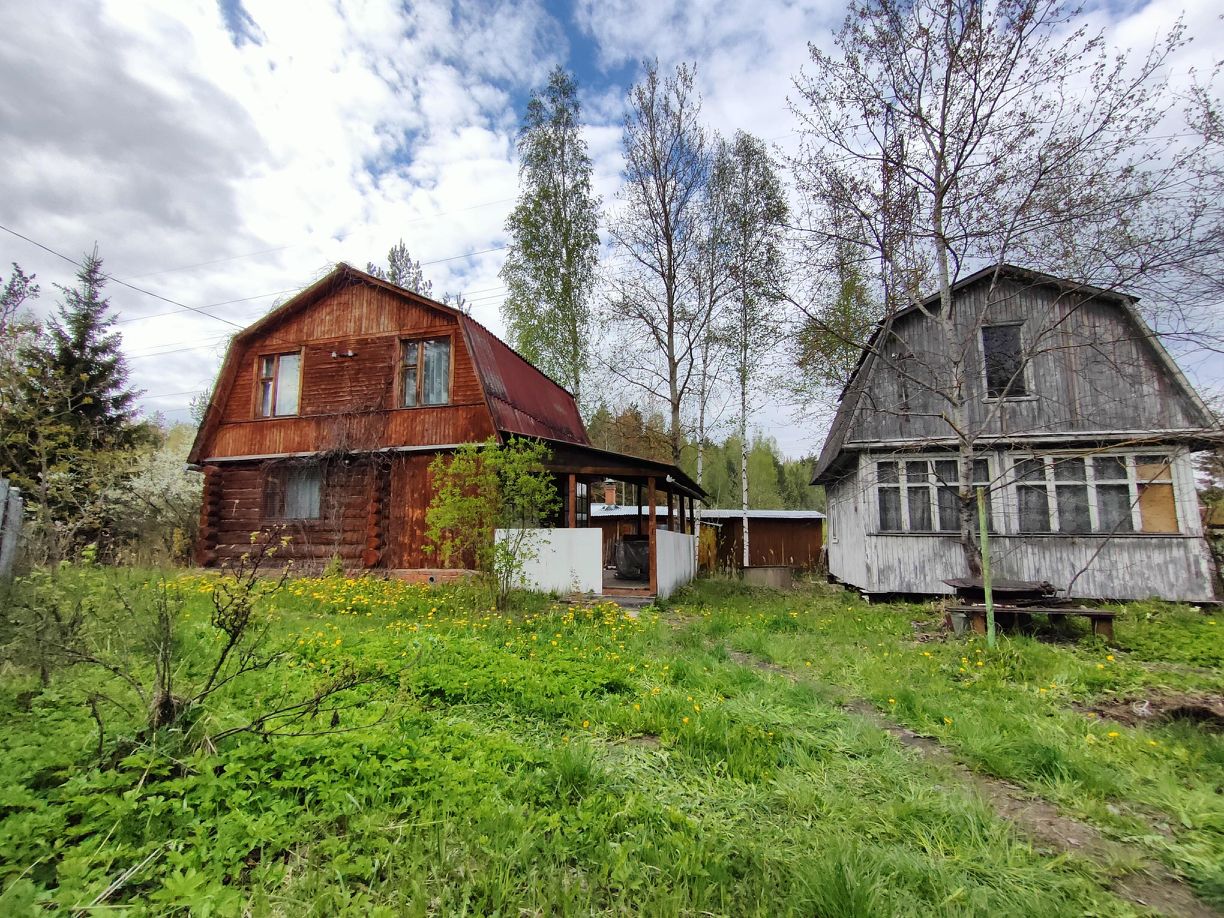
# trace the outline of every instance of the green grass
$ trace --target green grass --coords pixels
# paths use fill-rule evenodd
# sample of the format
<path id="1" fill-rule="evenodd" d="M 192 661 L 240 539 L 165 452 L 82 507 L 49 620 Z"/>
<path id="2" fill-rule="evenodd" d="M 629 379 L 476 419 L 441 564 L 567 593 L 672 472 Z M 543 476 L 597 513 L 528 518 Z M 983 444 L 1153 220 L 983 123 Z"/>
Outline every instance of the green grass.
<path id="1" fill-rule="evenodd" d="M 432 589 L 335 578 L 293 582 L 264 612 L 286 663 L 225 694 L 199 729 L 217 731 L 277 696 L 302 691 L 351 664 L 380 677 L 352 692 L 337 734 L 263 740 L 244 736 L 195 752 L 139 746 L 112 769 L 92 765 L 96 728 L 82 700 L 89 692 L 121 693 L 111 680 L 82 668 L 59 672 L 46 691 L 19 665 L 0 673 L 0 912 L 19 916 L 89 904 L 120 875 L 144 863 L 106 902 L 136 914 L 433 914 L 1086 915 L 1131 915 L 1137 910 L 1108 893 L 1102 869 L 1078 857 L 1042 855 L 943 769 L 922 760 L 838 705 L 845 698 L 865 696 L 913 728 L 937 736 L 976 767 L 1020 781 L 1116 833 L 1134 837 L 1211 892 L 1221 858 L 1220 740 L 1191 727 L 1132 730 L 1093 723 L 1069 705 L 1125 686 L 1218 681 L 1203 621 L 1156 605 L 1125 618 L 1118 635 L 1137 647 L 1100 668 L 1104 647 L 1008 640 L 990 654 L 971 642 L 915 645 L 910 622 L 932 617 L 920 607 L 870 608 L 848 595 L 817 591 L 785 596 L 711 584 L 684 594 L 666 614 L 626 618 L 614 605 L 575 610 L 531 596 L 513 616 L 486 610 L 461 588 Z M 185 678 L 204 664 L 208 579 L 184 578 L 188 605 L 179 625 Z M 728 650 L 752 652 L 794 671 L 796 680 L 734 662 Z M 96 613 L 116 640 L 139 627 L 99 599 Z M 78 571 L 79 585 L 97 598 L 108 594 L 105 572 Z M 138 727 L 136 713 L 110 716 L 109 733 L 131 737 Z M 1172 630 L 1181 656 L 1161 657 L 1159 632 Z M 1167 838 L 1143 827 L 1154 818 L 1169 824 Z M 1185 663 L 1185 671 L 1164 672 L 1148 663 Z M 117 574 L 129 591 L 147 575 Z"/>
<path id="2" fill-rule="evenodd" d="M 1118 609 L 1116 647 L 1089 637 L 1085 623 L 1057 628 L 1059 639 L 1004 636 L 992 651 L 981 638 L 919 641 L 918 630 L 935 634 L 940 616 L 934 608 L 909 605 L 865 606 L 850 594 L 818 592 L 788 596 L 760 592 L 751 603 L 718 585 L 703 585 L 682 598 L 678 612 L 699 615 L 687 628 L 705 640 L 757 655 L 820 687 L 822 697 L 833 702 L 863 697 L 904 726 L 937 739 L 978 771 L 1018 783 L 1120 839 L 1134 842 L 1187 877 L 1203 897 L 1224 905 L 1224 737 L 1198 726 L 1175 722 L 1131 727 L 1103 719 L 1085 710 L 1091 703 L 1171 692 L 1220 694 L 1224 689 L 1224 633 L 1213 614 L 1166 604 L 1138 603 Z"/>

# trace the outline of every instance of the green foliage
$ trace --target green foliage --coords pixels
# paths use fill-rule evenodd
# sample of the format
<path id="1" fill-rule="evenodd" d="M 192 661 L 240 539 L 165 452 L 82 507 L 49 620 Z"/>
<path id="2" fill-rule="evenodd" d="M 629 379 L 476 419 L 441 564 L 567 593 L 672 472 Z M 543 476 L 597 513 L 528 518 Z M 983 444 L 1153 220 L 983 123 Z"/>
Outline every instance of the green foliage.
<path id="1" fill-rule="evenodd" d="M 427 545 L 438 554 L 444 565 L 464 561 L 474 564 L 494 585 L 498 606 L 504 609 L 527 561 L 536 556 L 538 549 L 533 531 L 557 512 L 561 501 L 553 477 L 543 466 L 551 454 L 546 445 L 534 440 L 511 438 L 502 446 L 491 440 L 483 444 L 465 444 L 449 455 L 440 454 L 430 466 L 435 493 L 427 512 Z M 505 530 L 503 538 L 495 538 L 497 529 Z"/>
<path id="2" fill-rule="evenodd" d="M 412 258 L 404 242 L 401 238 L 388 252 L 386 269 L 372 262 L 368 262 L 366 270 L 369 274 L 426 297 L 432 297 L 432 282 L 425 279 L 420 262 Z"/>
<path id="3" fill-rule="evenodd" d="M 749 451 L 749 506 L 754 509 L 824 509 L 823 489 L 810 486 L 813 458 L 787 459 L 779 454 L 776 441 L 759 435 L 752 440 Z M 722 443 L 706 443 L 702 484 L 710 495 L 705 504 L 711 508 L 734 509 L 741 507 L 739 471 L 741 448 L 738 436 L 730 436 Z M 682 468 L 695 477 L 695 456 L 686 455 Z"/>
<path id="4" fill-rule="evenodd" d="M 88 686 L 89 673 L 76 669 L 41 693 L 20 669 L 5 670 L 0 688 L 0 911 L 18 916 L 94 904 L 135 914 L 484 914 L 1023 915 L 1131 914 L 1107 889 L 1107 872 L 1036 852 L 966 791 L 815 691 L 705 649 L 705 640 L 678 647 L 673 629 L 648 608 L 632 619 L 612 603 L 573 608 L 540 602 L 513 617 L 472 604 L 469 593 L 361 577 L 293 580 L 267 601 L 266 612 L 286 666 L 225 697 L 214 716 L 227 723 L 248 720 L 263 698 L 306 689 L 327 673 L 362 665 L 389 674 L 361 690 L 363 704 L 385 715 L 348 732 L 264 742 L 239 735 L 217 746 L 169 756 L 141 746 L 105 772 L 92 767 L 91 719 L 71 694 Z M 691 600 L 679 609 L 692 633 L 725 618 L 749 630 L 760 604 L 771 619 L 795 609 L 777 594 L 740 592 L 720 583 L 708 606 Z M 825 637 L 856 636 L 876 609 L 814 596 L 795 630 L 772 638 L 798 640 L 834 612 L 850 622 Z M 207 625 L 215 577 L 179 577 L 173 582 L 187 600 L 183 637 Z M 908 622 L 888 617 L 883 634 L 909 635 Z M 79 575 L 105 592 L 104 571 L 90 568 Z"/>
<path id="5" fill-rule="evenodd" d="M 502 309 L 513 345 L 533 363 L 569 389 L 580 401 L 583 375 L 589 367 L 590 307 L 598 258 L 598 214 L 601 200 L 592 192 L 592 163 L 580 128 L 580 105 L 574 78 L 558 65 L 551 73 L 546 89 L 531 94 L 518 139 L 520 191 L 518 202 L 505 223 L 511 241 L 501 275 L 509 290 Z"/>

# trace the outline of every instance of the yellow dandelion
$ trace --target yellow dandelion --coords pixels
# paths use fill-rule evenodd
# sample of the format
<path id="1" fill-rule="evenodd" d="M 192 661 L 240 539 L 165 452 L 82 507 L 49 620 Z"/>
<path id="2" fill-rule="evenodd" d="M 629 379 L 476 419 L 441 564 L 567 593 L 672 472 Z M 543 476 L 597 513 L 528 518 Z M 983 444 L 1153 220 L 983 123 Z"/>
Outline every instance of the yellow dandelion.
<path id="1" fill-rule="evenodd" d="M 1110 738 L 1116 738 L 1120 736 L 1120 733 L 1117 731 L 1109 731 L 1106 735 Z"/>
<path id="2" fill-rule="evenodd" d="M 682 718 L 682 723 L 687 725 L 690 721 L 690 719 L 687 715 Z"/>
<path id="3" fill-rule="evenodd" d="M 583 720 L 582 725 L 583 728 L 585 729 L 589 727 L 589 720 Z"/>
<path id="4" fill-rule="evenodd" d="M 889 698 L 888 701 L 889 704 L 895 704 L 896 702 L 894 698 Z"/>
<path id="5" fill-rule="evenodd" d="M 954 722 L 951 718 L 944 716 L 943 720 L 945 724 L 950 725 Z"/>

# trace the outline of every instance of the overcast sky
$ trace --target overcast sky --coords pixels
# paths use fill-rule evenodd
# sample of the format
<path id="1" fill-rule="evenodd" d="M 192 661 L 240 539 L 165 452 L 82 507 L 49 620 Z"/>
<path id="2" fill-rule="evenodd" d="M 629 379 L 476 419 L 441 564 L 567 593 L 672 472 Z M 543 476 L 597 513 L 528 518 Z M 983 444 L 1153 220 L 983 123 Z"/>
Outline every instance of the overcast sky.
<path id="1" fill-rule="evenodd" d="M 477 318 L 501 334 L 503 225 L 518 189 L 513 139 L 528 95 L 558 62 L 574 71 L 580 83 L 598 192 L 610 203 L 618 187 L 620 127 L 626 93 L 643 57 L 695 62 L 708 125 L 725 133 L 745 128 L 788 152 L 797 141 L 786 98 L 811 41 L 825 46 L 845 11 L 841 2 L 719 2 L 715 0 L 619 0 L 398 3 L 380 0 L 276 0 L 57 2 L 0 1 L 0 224 L 76 260 L 97 241 L 109 274 L 215 319 L 115 284 L 109 286 L 136 386 L 145 390 L 144 407 L 186 421 L 189 398 L 210 388 L 229 336 L 342 260 L 364 267 L 402 237 L 434 283 L 435 293 L 464 292 Z M 1101 5 L 1092 16 L 1122 46 L 1146 47 L 1184 9 L 1194 42 L 1180 62 L 1205 67 L 1224 50 L 1215 0 Z M 0 231 L 0 273 L 15 260 L 43 284 L 40 312 L 55 305 L 54 283 L 71 283 L 74 266 L 21 239 Z M 795 456 L 818 447 L 824 431 L 793 423 L 784 408 L 768 407 L 758 416 L 787 453 Z"/>

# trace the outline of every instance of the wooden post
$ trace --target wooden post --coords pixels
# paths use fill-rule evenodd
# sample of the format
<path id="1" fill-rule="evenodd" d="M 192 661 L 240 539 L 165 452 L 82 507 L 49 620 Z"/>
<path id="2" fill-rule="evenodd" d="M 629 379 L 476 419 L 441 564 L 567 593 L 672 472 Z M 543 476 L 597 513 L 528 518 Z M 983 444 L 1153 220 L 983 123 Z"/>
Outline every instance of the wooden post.
<path id="1" fill-rule="evenodd" d="M 983 487 L 977 487 L 977 498 L 982 575 L 986 613 L 987 641 L 989 647 L 993 648 L 996 642 L 995 621 L 990 566 L 989 543 L 987 528 L 987 517 L 985 497 L 985 491 Z"/>
<path id="2" fill-rule="evenodd" d="M 649 587 L 651 594 L 657 595 L 658 586 L 657 571 L 656 496 L 656 481 L 655 477 L 648 477 L 648 502 L 649 506 L 648 529 L 648 553 Z"/>
<path id="3" fill-rule="evenodd" d="M 576 528 L 576 522 L 577 518 L 576 509 L 576 499 L 577 495 L 576 484 L 576 474 L 572 473 L 568 475 L 568 501 L 567 528 Z"/>

